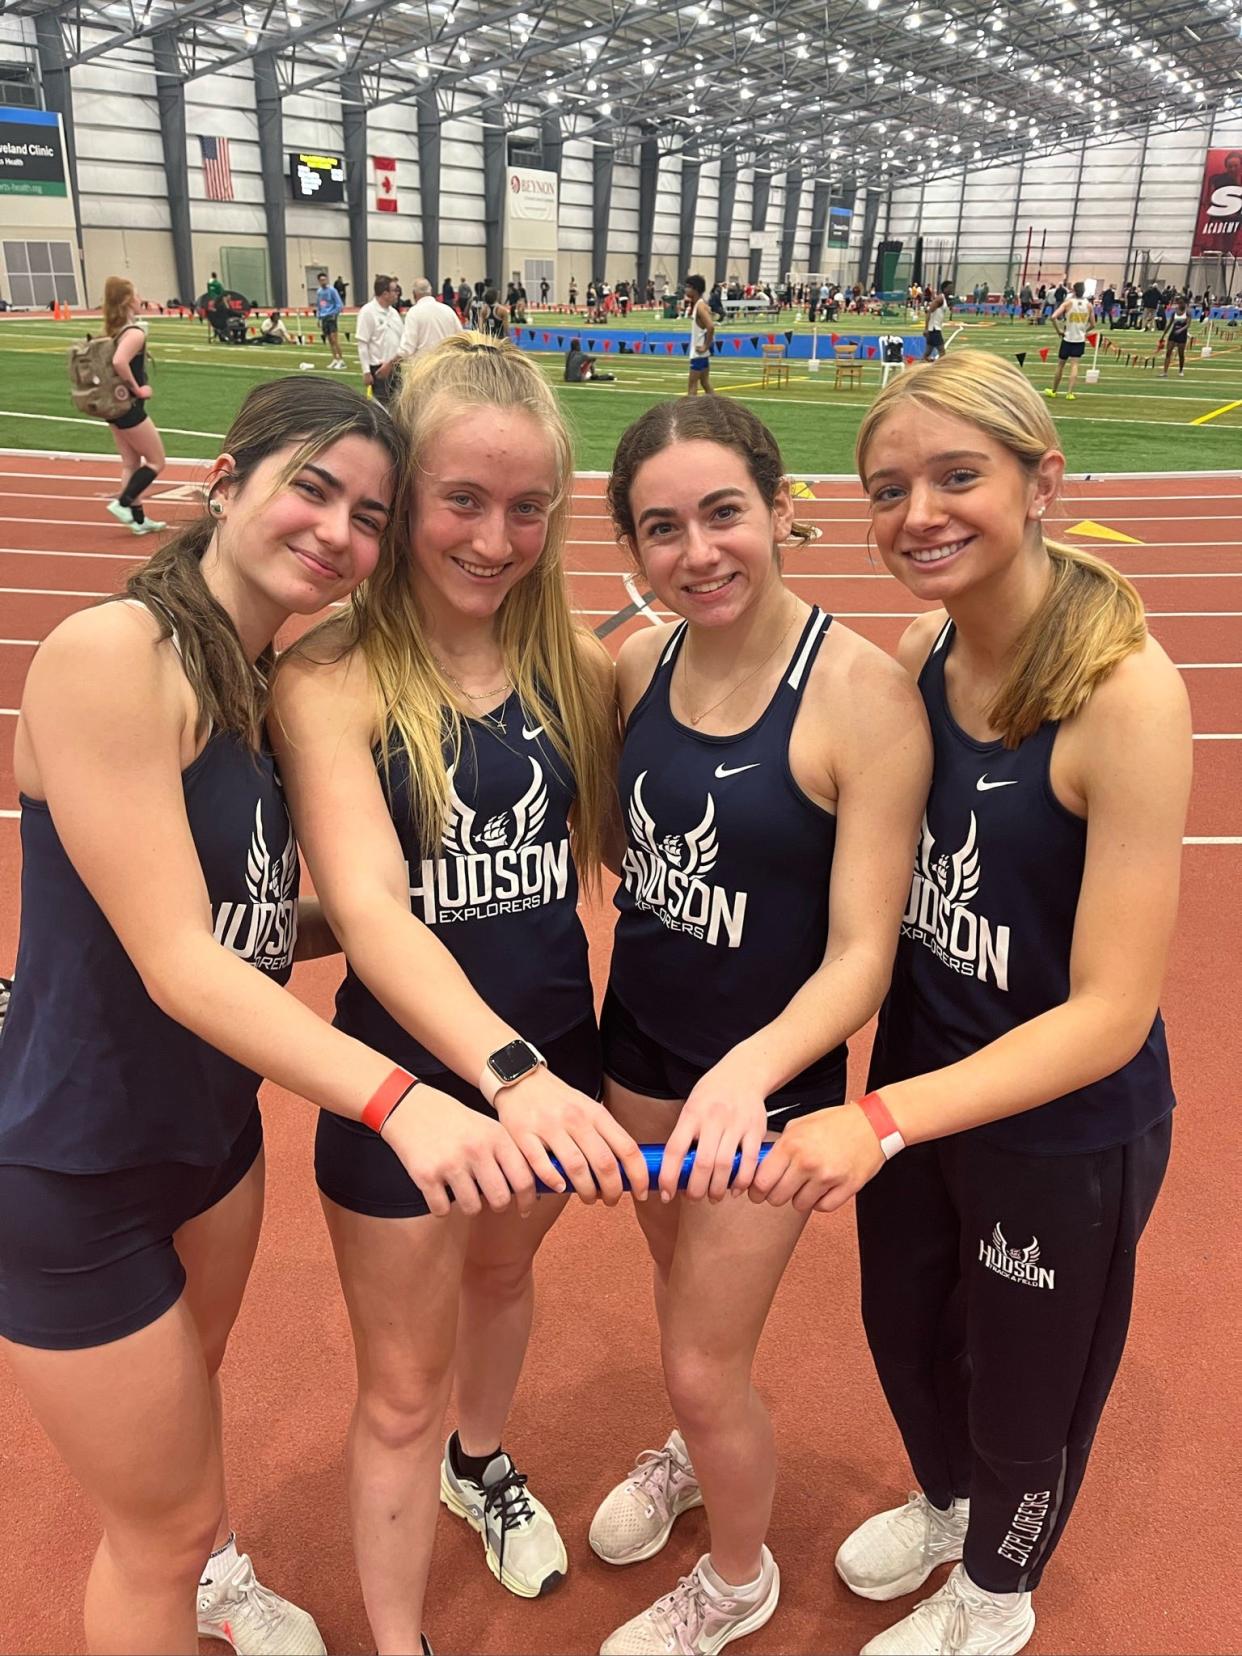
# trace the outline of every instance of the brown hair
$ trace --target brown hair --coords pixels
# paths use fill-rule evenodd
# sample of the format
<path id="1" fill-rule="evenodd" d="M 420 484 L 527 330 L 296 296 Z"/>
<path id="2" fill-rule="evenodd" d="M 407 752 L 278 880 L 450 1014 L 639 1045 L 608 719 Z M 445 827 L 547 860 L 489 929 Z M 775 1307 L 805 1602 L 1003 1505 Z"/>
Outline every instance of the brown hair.
<path id="1" fill-rule="evenodd" d="M 1015 748 L 1045 722 L 1065 720 L 1082 707 L 1094 689 L 1122 659 L 1143 647 L 1147 636 L 1143 604 L 1133 585 L 1111 566 L 1078 548 L 1040 537 L 1052 567 L 1046 595 L 1016 641 L 1007 674 L 987 710 L 988 721 L 1009 748 Z M 962 350 L 893 379 L 865 413 L 857 438 L 856 464 L 865 488 L 867 451 L 883 420 L 904 405 L 970 422 L 1008 451 L 1032 479 L 1045 453 L 1062 451 L 1059 438 L 1045 404 L 1016 366 L 981 350 Z"/>
<path id="2" fill-rule="evenodd" d="M 135 297 L 134 284 L 127 278 L 111 276 L 106 279 L 102 304 L 102 313 L 106 335 L 115 337 L 130 321 L 129 308 Z"/>
<path id="3" fill-rule="evenodd" d="M 547 434 L 555 457 L 556 490 L 548 515 L 547 538 L 536 565 L 506 596 L 497 615 L 497 634 L 505 672 L 533 723 L 541 725 L 573 776 L 577 795 L 573 823 L 575 858 L 588 886 L 598 878 L 614 783 L 611 772 L 615 711 L 611 695 L 582 668 L 585 631 L 574 623 L 566 591 L 564 552 L 572 509 L 573 459 L 571 441 L 555 394 L 535 362 L 510 343 L 463 330 L 406 363 L 393 415 L 408 456 L 411 489 L 417 491 L 426 455 L 447 423 L 475 409 L 524 410 Z M 470 729 L 455 707 L 454 694 L 428 645 L 411 578 L 406 514 L 398 511 L 399 535 L 387 545 L 372 577 L 353 593 L 349 608 L 305 638 L 308 650 L 323 642 L 345 654 L 357 648 L 365 661 L 375 696 L 376 718 L 386 762 L 397 744 L 408 759 L 412 815 L 422 844 L 439 846 L 448 811 L 450 790 L 443 757 L 446 737 L 455 762 Z"/>
<path id="4" fill-rule="evenodd" d="M 142 601 L 160 621 L 162 638 L 176 637 L 184 667 L 198 703 L 198 732 L 210 727 L 235 733 L 258 750 L 267 703 L 266 677 L 275 659 L 272 646 L 252 665 L 230 616 L 207 588 L 200 565 L 217 529 L 217 519 L 205 509 L 128 578 L 122 595 Z M 234 457 L 233 480 L 241 487 L 260 464 L 285 449 L 294 449 L 274 488 L 283 489 L 304 465 L 343 438 L 356 434 L 382 445 L 396 474 L 396 497 L 401 498 L 405 478 L 403 446 L 383 405 L 365 400 L 350 386 L 324 376 L 291 376 L 255 387 L 247 395 L 226 436 L 222 452 Z"/>
<path id="5" fill-rule="evenodd" d="M 653 405 L 626 429 L 618 444 L 607 489 L 608 506 L 619 538 L 627 542 L 632 555 L 637 556 L 637 534 L 630 499 L 636 473 L 644 462 L 675 443 L 702 440 L 733 450 L 743 458 L 751 479 L 769 511 L 786 476 L 778 444 L 769 429 L 746 406 L 724 397 L 689 396 Z M 808 523 L 793 522 L 788 539 L 803 544 L 818 537 L 818 531 Z"/>

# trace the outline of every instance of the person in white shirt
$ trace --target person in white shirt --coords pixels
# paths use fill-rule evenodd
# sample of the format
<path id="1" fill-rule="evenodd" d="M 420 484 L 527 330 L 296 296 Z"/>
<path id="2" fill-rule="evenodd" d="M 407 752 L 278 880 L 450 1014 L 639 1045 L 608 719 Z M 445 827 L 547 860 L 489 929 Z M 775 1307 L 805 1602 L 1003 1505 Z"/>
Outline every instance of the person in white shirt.
<path id="1" fill-rule="evenodd" d="M 397 386 L 403 327 L 402 319 L 395 305 L 400 289 L 395 277 L 378 275 L 373 284 L 374 298 L 361 308 L 356 318 L 355 337 L 364 384 L 372 388 L 372 395 L 385 404 L 389 402 Z"/>
<path id="2" fill-rule="evenodd" d="M 400 346 L 400 356 L 407 357 L 435 347 L 444 339 L 462 330 L 460 321 L 452 308 L 436 300 L 432 293 L 431 284 L 424 278 L 417 278 L 411 288 L 415 301 L 406 315 Z"/>

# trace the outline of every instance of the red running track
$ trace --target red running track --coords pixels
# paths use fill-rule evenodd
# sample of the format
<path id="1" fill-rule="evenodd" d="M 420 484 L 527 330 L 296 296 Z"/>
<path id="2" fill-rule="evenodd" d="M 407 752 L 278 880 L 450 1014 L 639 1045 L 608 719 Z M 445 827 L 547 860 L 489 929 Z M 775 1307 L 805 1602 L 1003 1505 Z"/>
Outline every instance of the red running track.
<path id="1" fill-rule="evenodd" d="M 1179 927 L 1165 1001 L 1180 1101 L 1172 1169 L 1144 1244 L 1132 1338 L 1075 1515 L 1041 1592 L 1031 1652 L 1213 1652 L 1236 1645 L 1235 1593 L 1229 1584 L 1234 1486 L 1221 1447 L 1237 1441 L 1239 1376 L 1228 1306 L 1238 1302 L 1233 1094 L 1242 1065 L 1234 984 L 1242 910 L 1242 477 L 1110 479 L 1070 485 L 1054 534 L 1089 519 L 1133 536 L 1134 546 L 1084 539 L 1137 581 L 1155 634 L 1185 671 L 1200 737 L 1195 777 Z M 659 1373 L 646 1258 L 630 1214 L 570 1209 L 544 1248 L 534 1337 L 507 1440 L 559 1522 L 571 1554 L 570 1578 L 551 1599 L 527 1604 L 503 1592 L 483 1565 L 476 1537 L 442 1514 L 427 1620 L 440 1650 L 582 1652 L 672 1584 L 704 1548 L 703 1515 L 683 1518 L 664 1555 L 627 1571 L 609 1570 L 588 1551 L 585 1535 L 596 1502 L 642 1447 L 662 1442 L 669 1423 Z M 349 1336 L 312 1183 L 312 1113 L 302 1101 L 266 1088 L 270 1209 L 254 1275 L 225 1369 L 233 1521 L 266 1580 L 313 1609 L 332 1651 L 372 1649 L 350 1557 L 340 1452 L 353 1386 Z M 786 1276 L 760 1355 L 757 1380 L 772 1409 L 782 1466 L 770 1542 L 784 1573 L 781 1611 L 746 1647 L 761 1652 L 851 1652 L 909 1607 L 868 1604 L 849 1595 L 831 1569 L 838 1541 L 868 1513 L 903 1499 L 909 1475 L 870 1366 L 857 1314 L 857 1267 L 852 1226 L 846 1215 L 814 1220 Z M 24 453 L 0 457 L 0 721 L 12 720 L 33 648 L 64 615 L 113 589 L 144 549 L 102 512 L 116 484 L 107 460 L 58 461 Z M 6 1537 L 6 1589 L 0 1600 L 0 1650 L 80 1650 L 79 1597 L 96 1536 L 94 1517 L 0 1367 L 0 1524 Z M 798 505 L 823 537 L 789 559 L 790 583 L 889 649 L 914 608 L 905 593 L 867 558 L 864 504 L 854 485 L 832 482 Z M 579 480 L 570 557 L 572 598 L 586 620 L 616 641 L 641 625 L 603 509 L 601 482 Z M 10 740 L 0 744 L 0 974 L 12 966 L 18 925 L 18 829 Z M 192 514 L 198 466 L 174 461 L 155 492 L 170 521 Z M 323 961 L 296 970 L 295 991 L 326 1012 L 340 968 Z M 597 982 L 606 970 L 609 911 L 588 913 Z M 853 1061 L 860 1076 L 869 1039 L 858 1038 Z"/>

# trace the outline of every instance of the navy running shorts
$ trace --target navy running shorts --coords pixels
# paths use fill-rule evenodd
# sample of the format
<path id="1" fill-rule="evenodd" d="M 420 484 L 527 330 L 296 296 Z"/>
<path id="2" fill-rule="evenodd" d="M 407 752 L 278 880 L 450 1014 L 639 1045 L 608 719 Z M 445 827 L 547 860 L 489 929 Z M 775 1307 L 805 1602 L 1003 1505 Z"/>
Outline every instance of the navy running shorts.
<path id="1" fill-rule="evenodd" d="M 211 1168 L 171 1162 L 100 1173 L 68 1173 L 15 1164 L 0 1165 L 0 1335 L 17 1344 L 49 1350 L 87 1349 L 119 1340 L 153 1323 L 179 1299 L 187 1280 L 173 1240 L 175 1231 L 225 1198 L 251 1169 L 264 1143 L 258 1103 L 223 1164 Z"/>
<path id="2" fill-rule="evenodd" d="M 355 1213 L 378 1218 L 406 1218 L 428 1216 L 430 1209 L 389 1144 L 371 1129 L 321 1109 L 315 1140 L 315 1176 L 321 1193 L 337 1205 Z M 594 1099 L 601 1097 L 602 1069 L 599 1031 L 592 1016 L 555 1039 L 536 1042 L 553 1075 Z M 476 1087 L 448 1070 L 423 1073 L 419 1079 L 484 1115 L 496 1116 Z M 418 1109 L 417 1090 L 401 1108 Z"/>
<path id="3" fill-rule="evenodd" d="M 638 1095 L 681 1103 L 707 1071 L 707 1066 L 695 1064 L 674 1054 L 643 1031 L 609 985 L 601 1014 L 604 1073 L 613 1081 Z M 846 1057 L 833 1054 L 808 1069 L 766 1100 L 770 1132 L 779 1132 L 787 1121 L 845 1101 Z"/>
<path id="4" fill-rule="evenodd" d="M 711 360 L 709 356 L 702 356 L 700 357 L 692 357 L 689 361 L 689 371 L 692 373 L 706 373 L 710 367 Z"/>
<path id="5" fill-rule="evenodd" d="M 331 335 L 335 335 L 338 331 L 338 318 L 335 316 L 320 319 L 320 324 L 321 332 L 325 339 Z"/>
<path id="6" fill-rule="evenodd" d="M 1059 360 L 1063 361 L 1083 357 L 1085 350 L 1085 341 L 1074 342 L 1062 339 L 1058 354 Z"/>
<path id="7" fill-rule="evenodd" d="M 149 412 L 149 399 L 135 399 L 123 414 L 107 421 L 117 429 L 125 430 L 134 429 L 150 417 Z"/>

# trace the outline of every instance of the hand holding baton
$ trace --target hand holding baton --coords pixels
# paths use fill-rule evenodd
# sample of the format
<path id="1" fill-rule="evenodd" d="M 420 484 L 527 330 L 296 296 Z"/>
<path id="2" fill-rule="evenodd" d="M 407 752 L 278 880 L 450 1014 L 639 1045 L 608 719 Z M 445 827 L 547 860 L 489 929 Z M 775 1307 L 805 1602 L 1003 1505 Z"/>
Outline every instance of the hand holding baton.
<path id="1" fill-rule="evenodd" d="M 656 1184 L 662 1167 L 665 1145 L 657 1144 L 641 1144 L 639 1148 L 647 1167 L 652 1187 Z M 696 1149 L 692 1148 L 683 1159 L 678 1179 L 678 1190 L 685 1190 L 695 1164 Z M 741 1163 L 742 1155 L 740 1149 L 735 1155 L 730 1176 L 730 1183 L 736 1178 Z M 555 1193 L 542 1180 L 536 1180 L 536 1191 L 541 1194 Z M 759 1147 L 759 1162 L 763 1160 L 771 1148 L 771 1143 L 765 1142 Z M 563 1170 L 555 1157 L 551 1157 L 552 1164 L 563 1177 Z M 629 1182 L 622 1167 L 621 1171 L 623 1188 L 629 1189 Z"/>

